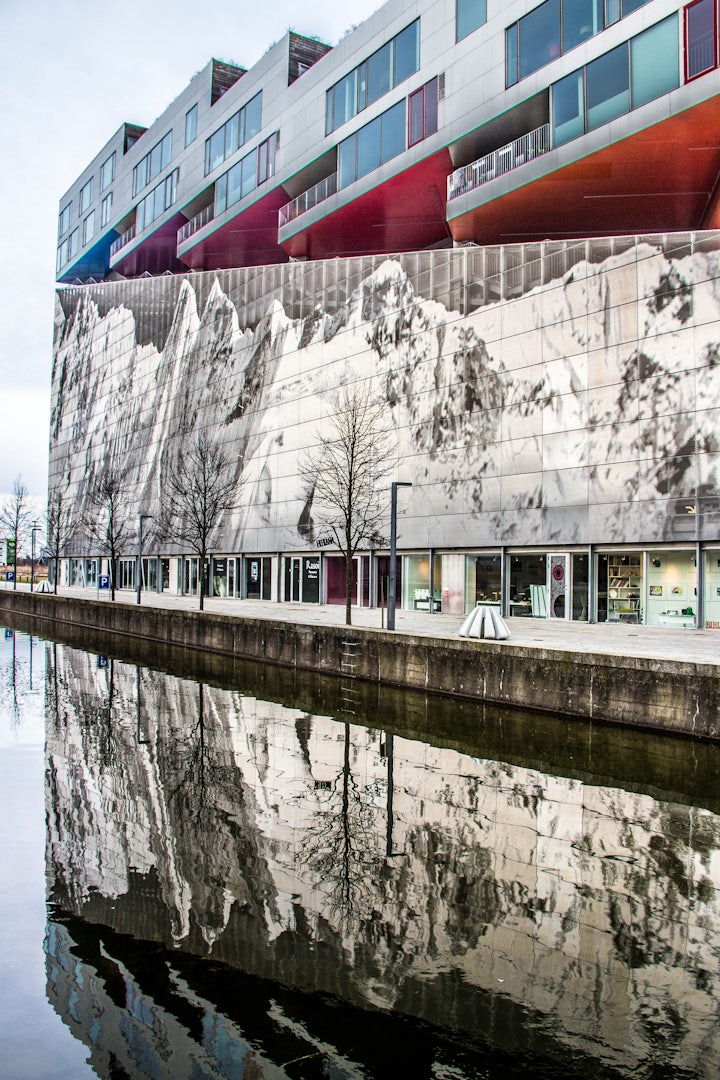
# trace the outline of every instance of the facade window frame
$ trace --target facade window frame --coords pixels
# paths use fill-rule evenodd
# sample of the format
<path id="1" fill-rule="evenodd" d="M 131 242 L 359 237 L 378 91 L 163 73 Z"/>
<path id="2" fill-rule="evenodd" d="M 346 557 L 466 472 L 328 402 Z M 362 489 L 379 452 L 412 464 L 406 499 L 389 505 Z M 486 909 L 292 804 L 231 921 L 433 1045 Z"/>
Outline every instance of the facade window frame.
<path id="1" fill-rule="evenodd" d="M 438 130 L 438 78 L 435 77 L 408 96 L 407 135 L 407 147 L 414 146 Z M 416 125 L 419 121 L 419 127 L 416 132 Z"/>
<path id="2" fill-rule="evenodd" d="M 81 188 L 79 194 L 79 201 L 78 216 L 82 217 L 89 208 L 93 197 L 93 185 L 94 177 L 91 177 Z"/>
<path id="3" fill-rule="evenodd" d="M 456 43 L 463 40 L 482 26 L 487 23 L 487 0 L 456 0 L 455 9 Z M 473 7 L 478 9 L 477 14 L 470 14 Z"/>
<path id="4" fill-rule="evenodd" d="M 146 229 L 162 216 L 176 201 L 179 170 L 177 168 L 157 185 L 138 203 L 136 211 L 136 232 L 139 233 Z"/>
<path id="5" fill-rule="evenodd" d="M 683 10 L 683 40 L 684 62 L 684 77 L 686 83 L 701 77 L 718 66 L 718 32 L 717 5 L 715 0 L 693 0 L 686 4 Z M 712 62 L 698 70 L 691 71 L 691 54 L 690 31 L 691 10 L 708 2 L 712 13 L 712 33 L 711 37 L 712 49 Z"/>
<path id="6" fill-rule="evenodd" d="M 207 175 L 226 161 L 241 147 L 247 143 L 262 130 L 262 89 L 258 92 L 205 140 L 205 175 Z"/>
<path id="7" fill-rule="evenodd" d="M 59 215 L 58 228 L 58 236 L 62 236 L 70 226 L 71 222 L 72 206 L 72 199 L 64 206 Z"/>
<path id="8" fill-rule="evenodd" d="M 651 0 L 596 0 L 602 11 L 601 25 L 586 37 L 565 47 L 565 6 L 574 4 L 577 0 L 543 0 L 505 30 L 505 88 L 511 87 L 596 35 L 647 4 Z M 522 26 L 537 20 L 540 9 L 558 2 L 559 12 L 559 47 L 557 56 L 551 56 L 536 67 L 523 71 Z M 536 41 L 536 35 L 532 34 L 528 38 Z"/>
<path id="9" fill-rule="evenodd" d="M 325 135 L 329 135 L 418 71 L 420 67 L 420 18 L 418 17 L 406 26 L 332 85 L 326 92 L 326 116 Z M 413 70 L 399 70 L 398 59 L 398 42 L 411 28 L 415 28 L 415 57 Z M 388 86 L 384 85 L 380 76 L 386 69 L 388 76 Z M 382 63 L 384 50 L 389 50 L 387 64 Z M 370 90 L 371 75 L 375 84 L 377 92 Z M 342 112 L 335 106 L 342 101 L 344 105 Z M 351 92 L 348 97 L 348 88 Z"/>
<path id="10" fill-rule="evenodd" d="M 197 138 L 198 116 L 198 104 L 197 102 L 185 113 L 185 140 L 184 144 L 186 148 L 194 142 Z"/>
<path id="11" fill-rule="evenodd" d="M 103 199 L 101 203 L 101 228 L 104 228 L 108 223 L 110 216 L 110 211 L 112 207 L 113 197 L 113 193 L 111 190 Z"/>
<path id="12" fill-rule="evenodd" d="M 114 151 L 103 163 L 100 169 L 100 183 L 99 187 L 100 193 L 104 192 L 111 185 L 115 178 L 116 160 L 116 152 Z"/>
<path id="13" fill-rule="evenodd" d="M 259 145 L 234 164 L 215 181 L 214 202 L 214 212 L 216 217 L 238 203 L 274 175 L 278 132 L 274 133 L 263 141 Z"/>
<path id="14" fill-rule="evenodd" d="M 132 192 L 133 198 L 147 186 L 168 167 L 172 159 L 172 128 L 151 149 L 133 168 L 132 181 Z"/>
<path id="15" fill-rule="evenodd" d="M 92 240 L 95 234 L 95 210 L 92 210 L 85 218 L 82 223 L 82 245 L 85 246 Z"/>

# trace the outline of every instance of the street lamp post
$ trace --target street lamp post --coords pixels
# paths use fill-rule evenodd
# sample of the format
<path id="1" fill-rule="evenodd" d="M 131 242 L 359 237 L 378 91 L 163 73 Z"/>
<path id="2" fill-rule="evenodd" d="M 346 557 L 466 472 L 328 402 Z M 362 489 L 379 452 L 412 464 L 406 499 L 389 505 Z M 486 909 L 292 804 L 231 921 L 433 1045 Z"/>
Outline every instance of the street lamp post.
<path id="1" fill-rule="evenodd" d="M 41 525 L 34 523 L 31 528 L 31 574 L 30 591 L 34 591 L 34 580 L 35 558 L 35 533 L 41 529 Z"/>
<path id="2" fill-rule="evenodd" d="M 136 601 L 137 605 L 141 605 L 142 577 L 142 564 L 143 542 L 143 521 L 152 517 L 152 515 L 142 513 L 138 515 L 138 550 L 136 568 Z"/>
<path id="3" fill-rule="evenodd" d="M 397 487 L 409 487 L 414 486 L 409 482 L 396 482 L 391 483 L 391 525 L 390 548 L 390 564 L 388 598 L 387 625 L 388 630 L 395 630 L 396 591 L 396 557 L 397 535 Z"/>

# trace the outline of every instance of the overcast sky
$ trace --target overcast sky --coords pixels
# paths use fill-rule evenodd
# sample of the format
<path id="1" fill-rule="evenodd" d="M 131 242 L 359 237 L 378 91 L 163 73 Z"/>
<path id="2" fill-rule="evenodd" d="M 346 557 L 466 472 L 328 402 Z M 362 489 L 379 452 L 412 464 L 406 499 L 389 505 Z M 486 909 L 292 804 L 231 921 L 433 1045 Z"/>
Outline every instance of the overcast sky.
<path id="1" fill-rule="evenodd" d="M 243 0 L 212 0 L 207 4 L 185 0 L 0 0 L 0 114 L 4 128 L 0 156 L 0 492 L 8 493 L 19 473 L 34 496 L 45 496 L 49 418 L 49 391 L 59 198 L 124 120 L 148 126 L 212 57 L 251 67 L 289 28 L 333 44 L 380 6 L 382 0 L 302 0 L 273 0 L 263 5 Z"/>

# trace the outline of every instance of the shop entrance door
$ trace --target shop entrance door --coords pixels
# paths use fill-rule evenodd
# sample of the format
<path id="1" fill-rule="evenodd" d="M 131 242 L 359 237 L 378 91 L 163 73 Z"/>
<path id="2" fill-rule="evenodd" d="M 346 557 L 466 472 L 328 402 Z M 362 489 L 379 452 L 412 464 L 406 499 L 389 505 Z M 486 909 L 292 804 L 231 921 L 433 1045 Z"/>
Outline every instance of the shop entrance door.
<path id="1" fill-rule="evenodd" d="M 292 602 L 299 602 L 301 598 L 301 582 L 302 578 L 301 571 L 301 558 L 292 558 L 290 571 L 291 577 L 291 589 L 290 594 Z"/>
<path id="2" fill-rule="evenodd" d="M 548 618 L 555 619 L 568 619 L 570 615 L 570 606 L 568 598 L 569 590 L 569 553 L 548 553 L 547 579 L 548 583 Z"/>

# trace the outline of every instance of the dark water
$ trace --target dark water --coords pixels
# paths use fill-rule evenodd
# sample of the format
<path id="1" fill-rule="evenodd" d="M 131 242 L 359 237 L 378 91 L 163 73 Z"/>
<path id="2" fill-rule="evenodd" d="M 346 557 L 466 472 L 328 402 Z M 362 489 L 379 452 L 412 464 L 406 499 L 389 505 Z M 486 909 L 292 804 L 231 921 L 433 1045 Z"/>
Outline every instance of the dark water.
<path id="1" fill-rule="evenodd" d="M 20 633 L 0 639 L 0 768 L 2 775 L 2 1076 L 322 1078 L 637 1077 L 717 1077 L 720 1058 L 720 752 L 711 746 L 346 684 L 186 655 L 154 655 L 155 670 L 115 641 L 113 658 L 34 639 L 30 674 L 30 639 Z"/>

